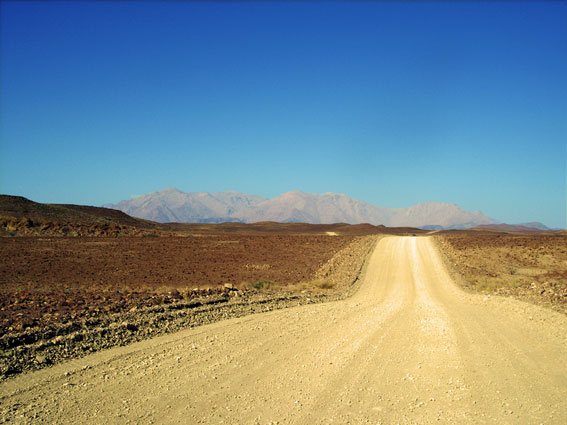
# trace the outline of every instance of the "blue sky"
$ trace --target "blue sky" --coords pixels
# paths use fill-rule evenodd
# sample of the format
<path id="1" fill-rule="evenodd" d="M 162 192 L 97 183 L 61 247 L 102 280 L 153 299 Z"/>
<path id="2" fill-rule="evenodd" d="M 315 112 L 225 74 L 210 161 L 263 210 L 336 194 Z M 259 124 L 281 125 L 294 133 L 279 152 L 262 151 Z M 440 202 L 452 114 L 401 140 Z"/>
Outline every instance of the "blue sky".
<path id="1" fill-rule="evenodd" d="M 26 196 L 34 201 L 99 205 L 170 187 L 186 191 L 234 190 L 271 197 L 296 189 L 312 193 L 338 192 L 385 207 L 403 207 L 426 201 L 450 202 L 509 223 L 537 220 L 554 227 L 566 227 L 567 87 L 567 2 L 369 2 L 119 2 L 0 2 L 0 193 Z"/>

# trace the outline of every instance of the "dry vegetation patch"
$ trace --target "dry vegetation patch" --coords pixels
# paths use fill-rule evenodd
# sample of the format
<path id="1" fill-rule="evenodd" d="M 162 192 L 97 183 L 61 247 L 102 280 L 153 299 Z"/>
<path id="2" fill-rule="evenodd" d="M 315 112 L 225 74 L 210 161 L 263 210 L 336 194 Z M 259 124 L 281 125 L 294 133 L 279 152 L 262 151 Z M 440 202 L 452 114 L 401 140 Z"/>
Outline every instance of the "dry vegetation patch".
<path id="1" fill-rule="evenodd" d="M 525 300 L 550 306 L 556 310 L 567 313 L 567 237 L 563 234 L 475 234 L 471 232 L 456 232 L 436 235 L 436 239 L 441 250 L 450 266 L 459 276 L 462 283 L 468 288 L 488 293 L 514 296 Z"/>

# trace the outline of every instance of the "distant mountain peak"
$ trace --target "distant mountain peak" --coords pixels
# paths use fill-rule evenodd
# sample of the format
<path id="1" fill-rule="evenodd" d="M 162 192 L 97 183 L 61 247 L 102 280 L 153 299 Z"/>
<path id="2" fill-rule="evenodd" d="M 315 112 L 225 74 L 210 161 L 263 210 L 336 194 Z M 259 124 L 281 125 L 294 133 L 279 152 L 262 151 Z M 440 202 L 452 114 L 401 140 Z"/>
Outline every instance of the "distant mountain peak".
<path id="1" fill-rule="evenodd" d="M 521 223 L 518 225 L 530 228 L 533 228 L 541 230 L 552 230 L 541 222 L 527 222 L 525 223 Z"/>
<path id="2" fill-rule="evenodd" d="M 119 202 L 109 207 L 120 210 L 132 216 L 159 222 L 214 222 L 239 221 L 231 216 L 234 212 L 256 204 L 266 199 L 255 195 L 249 195 L 236 192 L 199 192 L 187 193 L 175 188 L 171 187 L 147 194 L 141 197 Z"/>

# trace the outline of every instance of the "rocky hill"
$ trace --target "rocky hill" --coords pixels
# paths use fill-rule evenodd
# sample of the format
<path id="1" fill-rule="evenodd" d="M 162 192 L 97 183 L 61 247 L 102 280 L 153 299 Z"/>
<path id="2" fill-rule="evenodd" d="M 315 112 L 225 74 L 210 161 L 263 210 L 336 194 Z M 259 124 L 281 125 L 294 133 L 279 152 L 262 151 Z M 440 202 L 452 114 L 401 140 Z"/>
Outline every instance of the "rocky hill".
<path id="1" fill-rule="evenodd" d="M 160 225 L 142 219 L 131 217 L 119 210 L 91 206 L 64 204 L 45 204 L 35 202 L 23 197 L 6 195 L 0 195 L 0 235 L 8 235 L 12 234 L 23 235 L 53 235 L 76 236 L 83 235 L 102 236 L 137 235 L 157 230 Z"/>

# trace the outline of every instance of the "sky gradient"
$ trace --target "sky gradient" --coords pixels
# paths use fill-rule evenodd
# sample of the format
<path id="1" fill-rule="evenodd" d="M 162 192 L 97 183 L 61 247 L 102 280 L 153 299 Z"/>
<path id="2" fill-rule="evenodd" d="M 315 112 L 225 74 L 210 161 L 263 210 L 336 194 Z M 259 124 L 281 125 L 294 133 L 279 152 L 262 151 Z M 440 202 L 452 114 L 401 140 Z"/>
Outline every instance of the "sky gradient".
<path id="1" fill-rule="evenodd" d="M 190 192 L 234 190 L 271 198 L 295 188 L 309 193 L 338 192 L 384 207 L 404 207 L 426 201 L 451 202 L 508 223 L 540 221 L 551 227 L 566 227 L 567 95 L 567 2 L 495 2 L 240 2 L 6 2 L 0 3 L 0 193 L 24 196 L 39 202 L 99 205 L 170 187 Z"/>

